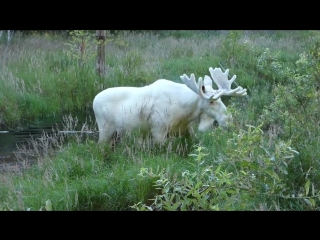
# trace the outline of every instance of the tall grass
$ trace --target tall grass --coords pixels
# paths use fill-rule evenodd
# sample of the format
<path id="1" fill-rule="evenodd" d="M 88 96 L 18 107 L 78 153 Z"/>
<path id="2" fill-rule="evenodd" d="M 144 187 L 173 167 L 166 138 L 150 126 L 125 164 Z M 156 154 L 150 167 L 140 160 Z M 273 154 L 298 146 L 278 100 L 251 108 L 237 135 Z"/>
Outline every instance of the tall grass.
<path id="1" fill-rule="evenodd" d="M 95 71 L 95 59 L 91 58 L 82 65 L 68 55 L 70 38 L 57 35 L 15 35 L 9 48 L 4 41 L 0 43 L 0 56 L 3 60 L 0 65 L 0 122 L 13 128 L 19 122 L 59 113 L 70 113 L 74 111 L 91 109 L 93 97 L 103 89 L 116 86 L 143 86 L 163 77 L 180 83 L 179 76 L 184 73 L 204 77 L 210 67 L 230 68 L 230 75 L 237 74 L 236 83 L 248 89 L 248 98 L 223 98 L 234 118 L 234 124 L 226 131 L 213 126 L 213 132 L 199 133 L 195 122 L 192 143 L 185 147 L 182 139 L 172 137 L 161 147 L 151 145 L 149 139 L 142 139 L 139 132 L 124 135 L 114 151 L 96 145 L 96 136 L 77 135 L 68 137 L 58 134 L 31 140 L 29 147 L 21 146 L 19 158 L 26 167 L 17 173 L 8 172 L 0 175 L 4 184 L 0 186 L 0 209 L 7 210 L 197 210 L 319 210 L 319 204 L 319 127 L 319 55 L 319 31 L 141 31 L 137 32 L 117 31 L 115 35 L 109 34 L 106 49 L 106 75 L 100 78 Z M 75 120 L 70 116 L 65 119 L 65 128 L 71 130 Z M 92 119 L 84 129 L 97 131 L 95 123 Z"/>

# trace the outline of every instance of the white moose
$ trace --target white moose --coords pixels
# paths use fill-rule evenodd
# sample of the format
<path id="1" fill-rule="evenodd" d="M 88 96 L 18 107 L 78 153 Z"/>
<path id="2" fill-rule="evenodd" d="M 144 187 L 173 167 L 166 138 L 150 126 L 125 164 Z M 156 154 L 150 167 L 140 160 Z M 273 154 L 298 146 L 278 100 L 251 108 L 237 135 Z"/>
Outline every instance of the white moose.
<path id="1" fill-rule="evenodd" d="M 240 86 L 231 90 L 231 83 L 236 79 L 236 74 L 228 81 L 229 68 L 224 72 L 219 68 L 214 69 L 210 67 L 209 70 L 212 78 L 206 75 L 203 80 L 201 76 L 196 84 L 194 73 L 190 78 L 184 73 L 181 77 L 183 84 L 164 79 L 160 79 L 149 85 L 142 87 L 115 87 L 104 90 L 96 95 L 93 102 L 93 108 L 99 131 L 99 138 L 98 143 L 108 142 L 111 147 L 114 143 L 114 134 L 119 134 L 124 131 L 130 131 L 135 129 L 139 129 L 145 133 L 151 133 L 152 141 L 160 143 L 164 140 L 168 133 L 183 134 L 188 132 L 191 121 L 199 120 L 198 130 L 203 131 L 207 131 L 216 119 L 220 126 L 225 126 L 232 118 L 231 114 L 227 113 L 227 108 L 221 100 L 221 96 L 246 96 L 248 91 Z M 212 88 L 212 79 L 218 87 L 218 90 Z"/>

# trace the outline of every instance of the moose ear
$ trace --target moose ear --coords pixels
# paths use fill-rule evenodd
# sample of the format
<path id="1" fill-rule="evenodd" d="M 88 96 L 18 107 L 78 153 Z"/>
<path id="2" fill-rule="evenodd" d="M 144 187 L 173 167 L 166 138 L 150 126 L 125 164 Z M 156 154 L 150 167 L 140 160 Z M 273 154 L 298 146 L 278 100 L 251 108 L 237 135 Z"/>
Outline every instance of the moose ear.
<path id="1" fill-rule="evenodd" d="M 202 92 L 205 93 L 206 91 L 205 92 L 205 87 L 206 86 L 202 85 Z"/>
<path id="2" fill-rule="evenodd" d="M 212 80 L 209 76 L 205 75 L 204 80 L 203 82 L 205 86 L 211 86 L 212 88 Z"/>

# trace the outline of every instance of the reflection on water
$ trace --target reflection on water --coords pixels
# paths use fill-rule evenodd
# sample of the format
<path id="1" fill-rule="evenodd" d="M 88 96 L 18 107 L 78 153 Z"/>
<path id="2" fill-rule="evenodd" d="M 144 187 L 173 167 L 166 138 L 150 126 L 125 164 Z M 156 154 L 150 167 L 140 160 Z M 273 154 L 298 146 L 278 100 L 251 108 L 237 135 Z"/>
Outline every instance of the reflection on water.
<path id="1" fill-rule="evenodd" d="M 19 130 L 12 130 L 6 129 L 6 127 L 0 124 L 0 171 L 3 170 L 4 166 L 9 169 L 11 168 L 14 169 L 18 165 L 18 161 L 14 153 L 18 151 L 17 145 L 18 146 L 25 144 L 27 144 L 27 140 L 32 138 L 33 139 L 39 138 L 45 133 L 51 135 L 54 131 L 59 130 L 73 130 L 80 131 L 84 124 L 89 122 L 89 117 L 94 124 L 94 116 L 92 112 L 88 112 L 82 113 L 69 114 L 73 119 L 77 119 L 77 124 L 72 126 L 67 126 L 66 119 L 68 115 L 64 115 L 42 119 L 42 120 L 37 122 L 33 122 L 19 128 Z M 72 127 L 73 129 L 68 128 Z"/>

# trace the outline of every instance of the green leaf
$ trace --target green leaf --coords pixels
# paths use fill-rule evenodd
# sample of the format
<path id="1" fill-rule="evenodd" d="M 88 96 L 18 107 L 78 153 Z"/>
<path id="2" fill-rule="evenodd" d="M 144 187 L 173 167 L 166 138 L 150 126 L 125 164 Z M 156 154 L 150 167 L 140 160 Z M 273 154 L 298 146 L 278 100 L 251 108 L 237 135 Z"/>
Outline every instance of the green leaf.
<path id="1" fill-rule="evenodd" d="M 305 198 L 303 199 L 306 204 L 311 207 L 312 207 L 312 203 L 307 199 Z M 311 200 L 311 199 L 310 198 L 310 200 Z"/>
<path id="2" fill-rule="evenodd" d="M 173 205 L 171 208 L 171 210 L 177 210 L 178 208 L 181 204 L 180 202 L 177 202 L 174 204 Z"/>
<path id="3" fill-rule="evenodd" d="M 315 200 L 312 198 L 309 199 L 309 200 L 313 208 L 314 206 L 315 208 Z"/>
<path id="4" fill-rule="evenodd" d="M 315 193 L 314 184 L 312 184 L 312 196 L 315 196 Z"/>
<path id="5" fill-rule="evenodd" d="M 46 204 L 45 207 L 46 211 L 52 211 L 52 204 L 50 199 L 49 199 L 44 203 Z"/>
<path id="6" fill-rule="evenodd" d="M 305 189 L 306 197 L 308 195 L 310 186 L 310 181 L 308 178 L 307 182 L 306 182 L 304 187 Z"/>
<path id="7" fill-rule="evenodd" d="M 210 206 L 211 210 L 215 211 L 219 211 L 219 206 L 217 205 L 213 205 L 215 206 Z"/>
<path id="8" fill-rule="evenodd" d="M 197 182 L 194 188 L 194 189 L 198 189 L 199 187 L 203 185 L 204 184 L 200 181 L 198 182 Z"/>
<path id="9" fill-rule="evenodd" d="M 174 200 L 175 194 L 173 193 L 170 198 L 170 203 L 172 203 L 173 198 Z"/>
<path id="10" fill-rule="evenodd" d="M 214 172 L 216 174 L 220 171 L 221 167 L 221 166 L 220 164 Z"/>
<path id="11" fill-rule="evenodd" d="M 199 155 L 195 154 L 190 154 L 187 156 L 196 157 Z"/>
<path id="12" fill-rule="evenodd" d="M 266 170 L 266 173 L 270 174 L 269 175 L 277 180 L 279 180 L 279 176 L 272 170 Z"/>
<path id="13" fill-rule="evenodd" d="M 226 192 L 229 194 L 233 194 L 231 195 L 236 194 L 236 191 L 232 189 L 226 189 Z"/>

